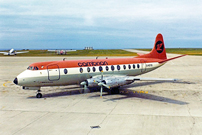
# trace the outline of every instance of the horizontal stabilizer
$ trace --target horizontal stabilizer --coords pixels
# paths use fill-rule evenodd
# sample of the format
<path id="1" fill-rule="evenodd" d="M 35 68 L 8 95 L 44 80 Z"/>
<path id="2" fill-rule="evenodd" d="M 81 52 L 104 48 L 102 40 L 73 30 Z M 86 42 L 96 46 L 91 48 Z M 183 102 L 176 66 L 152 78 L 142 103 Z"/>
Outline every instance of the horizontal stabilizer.
<path id="1" fill-rule="evenodd" d="M 165 78 L 148 78 L 134 77 L 130 77 L 126 78 L 126 81 L 176 81 L 179 79 Z"/>
<path id="2" fill-rule="evenodd" d="M 159 63 L 163 63 L 171 60 L 185 56 L 187 55 L 182 55 L 168 59 L 160 61 Z"/>

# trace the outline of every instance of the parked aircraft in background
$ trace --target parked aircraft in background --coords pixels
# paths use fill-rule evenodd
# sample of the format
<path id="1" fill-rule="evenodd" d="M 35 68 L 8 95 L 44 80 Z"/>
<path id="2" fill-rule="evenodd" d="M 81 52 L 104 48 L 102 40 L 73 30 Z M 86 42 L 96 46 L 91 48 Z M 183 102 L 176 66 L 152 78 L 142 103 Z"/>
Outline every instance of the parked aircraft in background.
<path id="1" fill-rule="evenodd" d="M 75 51 L 77 50 L 49 50 L 47 51 L 54 52 L 59 55 L 64 55 L 68 52 Z"/>
<path id="2" fill-rule="evenodd" d="M 31 64 L 27 69 L 16 77 L 13 82 L 17 85 L 22 86 L 26 90 L 38 90 L 36 97 L 41 99 L 42 95 L 40 92 L 40 87 L 51 86 L 62 86 L 66 85 L 79 84 L 84 86 L 84 91 L 91 87 L 100 87 L 100 96 L 102 97 L 103 86 L 109 90 L 109 92 L 119 92 L 119 90 L 114 88 L 118 88 L 121 86 L 133 83 L 134 81 L 149 80 L 164 80 L 175 81 L 175 79 L 148 78 L 135 77 L 138 75 L 144 74 L 158 68 L 163 65 L 168 61 L 184 56 L 184 55 L 168 59 L 167 58 L 162 34 L 158 34 L 155 41 L 154 46 L 151 52 L 147 54 L 136 56 L 138 57 L 126 58 L 100 59 L 78 60 L 71 60 L 40 62 Z"/>
<path id="3" fill-rule="evenodd" d="M 12 49 L 7 52 L 0 52 L 1 53 L 3 53 L 5 55 L 16 55 L 22 53 L 28 53 L 30 51 L 26 51 L 20 52 L 14 51 L 14 49 Z"/>

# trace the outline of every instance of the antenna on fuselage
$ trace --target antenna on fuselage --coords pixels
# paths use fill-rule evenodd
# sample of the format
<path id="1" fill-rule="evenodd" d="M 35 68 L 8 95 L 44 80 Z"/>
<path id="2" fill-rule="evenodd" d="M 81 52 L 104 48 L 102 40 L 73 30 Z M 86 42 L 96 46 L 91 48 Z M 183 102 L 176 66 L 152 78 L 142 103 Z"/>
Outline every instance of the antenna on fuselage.
<path id="1" fill-rule="evenodd" d="M 68 58 L 63 58 L 63 61 L 66 61 L 64 60 Z"/>

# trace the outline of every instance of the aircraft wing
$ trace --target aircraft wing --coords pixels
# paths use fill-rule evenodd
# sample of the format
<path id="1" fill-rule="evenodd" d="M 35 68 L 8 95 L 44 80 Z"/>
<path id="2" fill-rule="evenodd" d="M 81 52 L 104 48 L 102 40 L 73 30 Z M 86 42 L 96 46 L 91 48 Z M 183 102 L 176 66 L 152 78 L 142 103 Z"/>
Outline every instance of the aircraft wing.
<path id="1" fill-rule="evenodd" d="M 47 50 L 51 52 L 59 51 L 61 50 Z M 77 51 L 75 50 L 63 50 L 67 52 L 73 51 Z"/>
<path id="2" fill-rule="evenodd" d="M 135 77 L 128 77 L 127 76 L 126 81 L 176 81 L 179 79 L 167 78 L 149 78 Z"/>
<path id="3" fill-rule="evenodd" d="M 30 51 L 24 51 L 22 52 L 15 52 L 15 54 L 28 53 Z"/>
<path id="4" fill-rule="evenodd" d="M 5 54 L 3 53 L 9 53 L 7 52 L 0 52 L 1 53 Z"/>
<path id="5" fill-rule="evenodd" d="M 75 51 L 77 50 L 64 50 L 67 52 Z"/>
<path id="6" fill-rule="evenodd" d="M 110 75 L 112 76 L 106 75 L 98 75 L 96 76 L 95 76 L 80 83 L 82 85 L 87 85 L 87 83 L 89 87 L 91 87 L 99 85 L 99 84 L 104 86 L 105 88 L 107 85 L 107 88 L 111 88 L 125 85 L 132 83 L 135 81 L 177 81 L 177 79 L 167 78 L 146 78 L 130 76 L 120 75 Z"/>
<path id="7" fill-rule="evenodd" d="M 49 50 L 47 51 L 54 52 L 58 50 L 56 50 Z"/>
<path id="8" fill-rule="evenodd" d="M 156 78 L 145 78 L 129 76 L 122 75 L 118 75 L 106 76 L 102 74 L 100 75 L 98 75 L 86 80 L 86 81 L 81 82 L 80 85 L 83 85 L 85 90 L 88 87 L 93 87 L 100 86 L 100 94 L 101 98 L 102 96 L 103 87 L 110 89 L 113 88 L 129 84 L 133 83 L 135 81 L 175 81 L 178 79 L 172 79 Z"/>

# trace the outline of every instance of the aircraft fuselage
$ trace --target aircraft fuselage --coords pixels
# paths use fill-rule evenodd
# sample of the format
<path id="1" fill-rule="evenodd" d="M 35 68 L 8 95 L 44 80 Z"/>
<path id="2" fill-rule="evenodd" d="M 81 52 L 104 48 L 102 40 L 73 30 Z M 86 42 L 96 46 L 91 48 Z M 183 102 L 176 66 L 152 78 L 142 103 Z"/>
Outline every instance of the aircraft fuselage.
<path id="1" fill-rule="evenodd" d="M 103 75 L 114 75 L 135 76 L 149 72 L 159 67 L 164 64 L 159 64 L 156 59 L 145 60 L 141 58 L 140 59 L 136 58 L 123 58 L 121 59 L 104 59 L 73 61 L 54 61 L 46 63 L 40 62 L 42 63 L 35 63 L 29 66 L 29 68 L 17 76 L 18 81 L 18 85 L 29 87 L 53 86 L 66 85 L 74 84 L 78 84 L 81 82 L 94 76 L 101 75 L 101 71 L 103 71 Z"/>

